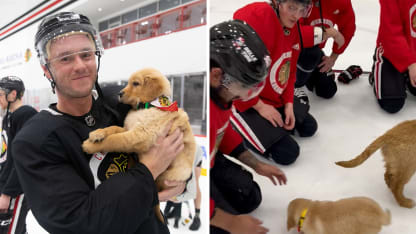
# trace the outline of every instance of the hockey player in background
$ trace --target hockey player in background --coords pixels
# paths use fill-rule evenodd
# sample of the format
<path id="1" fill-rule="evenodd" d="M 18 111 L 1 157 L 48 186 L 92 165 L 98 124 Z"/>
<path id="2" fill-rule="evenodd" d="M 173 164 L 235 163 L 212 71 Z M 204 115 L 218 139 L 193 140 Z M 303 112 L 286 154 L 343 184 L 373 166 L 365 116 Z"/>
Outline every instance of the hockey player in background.
<path id="1" fill-rule="evenodd" d="M 261 40 L 251 27 L 239 20 L 235 20 L 214 25 L 210 30 L 210 158 L 211 162 L 210 177 L 210 195 L 211 199 L 210 208 L 210 234 L 227 233 L 249 234 L 256 233 L 263 234 L 269 231 L 263 226 L 261 221 L 247 214 L 254 210 L 260 205 L 262 198 L 259 185 L 253 179 L 253 175 L 241 166 L 226 158 L 224 154 L 234 157 L 245 165 L 251 168 L 258 174 L 269 178 L 275 184 L 286 184 L 286 176 L 281 170 L 274 166 L 258 160 L 243 146 L 241 136 L 231 128 L 230 119 L 233 100 L 248 98 L 261 90 L 262 83 L 267 75 L 270 62 L 269 54 Z"/>
<path id="2" fill-rule="evenodd" d="M 385 0 L 380 0 L 380 22 L 375 53 L 373 57 L 374 63 L 373 62 L 372 73 L 369 77 L 370 85 L 372 83 L 379 106 L 388 113 L 395 113 L 401 110 L 405 102 L 406 96 L 406 88 L 412 95 L 416 95 L 416 0 L 399 0 L 395 1 Z"/>
<path id="3" fill-rule="evenodd" d="M 264 89 L 257 96 L 245 101 L 235 101 L 236 110 L 233 114 L 232 122 L 244 137 L 248 147 L 263 156 L 271 159 L 280 164 L 287 165 L 295 163 L 300 151 L 298 144 L 290 134 L 296 130 L 301 137 L 309 137 L 314 135 L 318 127 L 316 120 L 309 112 L 309 104 L 294 96 L 294 85 L 296 78 L 296 62 L 301 49 L 299 29 L 296 25 L 299 19 L 309 12 L 311 0 L 274 0 L 269 3 L 265 2 L 256 2 L 243 7 L 234 13 L 234 18 L 246 21 L 258 34 L 270 52 L 271 60 L 271 68 L 267 76 Z M 302 28 L 302 42 L 306 46 L 313 46 L 314 41 L 313 26 Z"/>
<path id="4" fill-rule="evenodd" d="M 355 20 L 355 14 L 350 0 L 313 0 L 310 14 L 306 17 L 300 20 L 301 25 L 315 26 L 315 46 L 308 48 L 303 48 L 298 59 L 295 88 L 295 92 L 299 93 L 303 96 L 305 95 L 302 89 L 298 89 L 306 85 L 310 91 L 315 91 L 316 95 L 325 98 L 330 98 L 334 96 L 337 90 L 337 86 L 335 82 L 335 76 L 332 69 L 339 56 L 344 53 L 354 35 L 356 29 Z M 325 47 L 327 40 L 322 33 L 330 34 L 334 41 L 330 56 L 325 55 L 321 48 Z M 338 30 L 334 29 L 335 25 Z"/>
<path id="5" fill-rule="evenodd" d="M 0 108 L 5 111 L 6 115 L 3 119 L 1 136 L 2 138 L 2 150 L 0 158 L 0 187 L 1 191 L 0 202 L 0 233 L 22 234 L 26 233 L 26 225 L 25 220 L 28 209 L 27 202 L 25 198 L 17 175 L 15 169 L 14 162 L 15 158 L 12 152 L 12 142 L 14 138 L 26 122 L 28 120 L 38 112 L 33 107 L 23 104 L 22 98 L 25 91 L 25 87 L 23 81 L 19 78 L 15 76 L 5 76 L 0 81 Z"/>

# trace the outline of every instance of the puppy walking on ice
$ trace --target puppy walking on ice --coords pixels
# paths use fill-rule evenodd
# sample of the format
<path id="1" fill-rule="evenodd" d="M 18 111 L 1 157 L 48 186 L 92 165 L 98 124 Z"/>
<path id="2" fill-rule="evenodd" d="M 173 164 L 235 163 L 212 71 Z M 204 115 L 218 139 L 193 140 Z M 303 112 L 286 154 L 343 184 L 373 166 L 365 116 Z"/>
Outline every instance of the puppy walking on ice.
<path id="1" fill-rule="evenodd" d="M 349 161 L 344 161 L 336 162 L 337 165 L 348 168 L 355 167 L 363 163 L 367 159 L 376 151 L 381 147 L 381 152 L 384 158 L 386 170 L 385 173 L 384 178 L 387 185 L 393 193 L 396 200 L 400 206 L 410 208 L 415 207 L 415 202 L 411 199 L 406 198 L 403 193 L 404 187 L 409 181 L 416 170 L 416 147 L 415 143 L 416 139 L 416 120 L 412 120 L 408 121 L 404 121 L 391 129 L 371 143 L 362 153 L 355 158 Z"/>
<path id="2" fill-rule="evenodd" d="M 288 207 L 287 214 L 287 230 L 297 227 L 298 231 L 307 234 L 374 234 L 379 233 L 383 225 L 389 225 L 391 221 L 390 211 L 384 211 L 374 200 L 364 197 L 354 197 L 333 201 L 314 201 L 307 199 L 299 198 L 291 201 Z"/>
<path id="3" fill-rule="evenodd" d="M 83 150 L 88 153 L 103 152 L 136 152 L 139 156 L 147 151 L 154 145 L 157 138 L 164 129 L 167 124 L 173 121 L 172 127 L 169 131 L 170 134 L 178 128 L 183 132 L 184 149 L 175 159 L 167 169 L 167 170 L 157 177 L 156 184 L 159 191 L 166 188 L 165 180 L 184 181 L 190 178 L 196 150 L 196 142 L 189 123 L 188 115 L 181 109 L 176 107 L 176 102 L 172 104 L 170 100 L 171 92 L 170 84 L 165 76 L 155 69 L 148 68 L 137 71 L 129 78 L 128 84 L 120 93 L 120 101 L 133 107 L 126 117 L 124 124 L 124 128 L 116 126 L 112 126 L 102 129 L 98 129 L 90 133 L 89 138 L 82 143 Z M 145 105 L 145 109 L 136 110 L 140 105 Z M 158 205 L 156 214 L 160 214 Z M 155 106 L 150 108 L 147 106 Z M 161 216 L 159 218 L 163 220 Z"/>

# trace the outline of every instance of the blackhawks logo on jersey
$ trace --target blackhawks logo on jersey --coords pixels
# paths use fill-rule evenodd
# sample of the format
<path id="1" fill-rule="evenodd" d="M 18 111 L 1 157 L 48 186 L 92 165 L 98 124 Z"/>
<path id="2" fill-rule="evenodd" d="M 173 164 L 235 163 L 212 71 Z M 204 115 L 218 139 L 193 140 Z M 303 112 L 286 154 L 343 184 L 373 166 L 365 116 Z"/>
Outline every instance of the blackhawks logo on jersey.
<path id="1" fill-rule="evenodd" d="M 95 187 L 97 187 L 102 182 L 106 180 L 115 174 L 122 172 L 126 172 L 130 166 L 134 165 L 136 161 L 132 154 L 120 153 L 111 152 L 107 153 L 103 152 L 99 152 L 92 155 L 89 163 L 92 174 L 93 174 Z"/>
<path id="2" fill-rule="evenodd" d="M 416 31 L 416 14 L 414 13 L 412 17 L 412 22 L 411 20 L 412 24 L 413 31 Z"/>
<path id="3" fill-rule="evenodd" d="M 1 133 L 0 138 L 1 147 L 0 160 L 0 164 L 6 161 L 7 159 L 7 144 L 8 140 L 6 130 L 3 129 L 2 131 L 0 128 Z"/>
<path id="4" fill-rule="evenodd" d="M 288 81 L 290 73 L 290 61 L 286 61 L 285 64 L 283 64 L 279 72 L 279 77 L 278 79 L 281 84 L 285 84 Z"/>
<path id="5" fill-rule="evenodd" d="M 128 165 L 128 156 L 124 154 L 121 153 L 118 157 L 114 157 L 112 161 L 106 171 L 105 174 L 106 179 L 110 178 L 113 175 L 120 172 L 124 172 L 127 171 Z"/>
<path id="6" fill-rule="evenodd" d="M 414 4 L 410 9 L 409 13 L 410 27 L 410 32 L 412 37 L 415 38 L 416 38 L 416 4 Z"/>

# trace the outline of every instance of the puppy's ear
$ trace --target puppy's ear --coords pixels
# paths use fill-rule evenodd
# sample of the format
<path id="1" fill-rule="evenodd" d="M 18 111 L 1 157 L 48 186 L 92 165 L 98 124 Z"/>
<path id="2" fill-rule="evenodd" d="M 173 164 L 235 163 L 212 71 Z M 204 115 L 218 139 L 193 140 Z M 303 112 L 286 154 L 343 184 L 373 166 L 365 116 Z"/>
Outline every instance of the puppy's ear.
<path id="1" fill-rule="evenodd" d="M 296 227 L 296 212 L 298 208 L 298 204 L 300 199 L 293 199 L 289 204 L 287 210 L 287 229 L 288 231 L 292 228 Z"/>
<path id="2" fill-rule="evenodd" d="M 291 217 L 287 217 L 287 231 L 288 231 L 296 226 L 296 221 L 295 221 L 293 216 Z"/>

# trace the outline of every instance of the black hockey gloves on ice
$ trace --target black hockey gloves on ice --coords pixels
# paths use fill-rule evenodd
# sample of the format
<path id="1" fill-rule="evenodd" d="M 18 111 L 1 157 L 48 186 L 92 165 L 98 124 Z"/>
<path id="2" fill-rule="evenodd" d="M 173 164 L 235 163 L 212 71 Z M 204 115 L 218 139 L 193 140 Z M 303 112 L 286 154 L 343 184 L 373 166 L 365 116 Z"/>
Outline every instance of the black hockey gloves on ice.
<path id="1" fill-rule="evenodd" d="M 347 69 L 343 71 L 339 74 L 337 79 L 341 82 L 347 84 L 352 80 L 358 78 L 362 73 L 363 72 L 360 66 L 356 65 L 352 65 L 347 68 Z"/>

